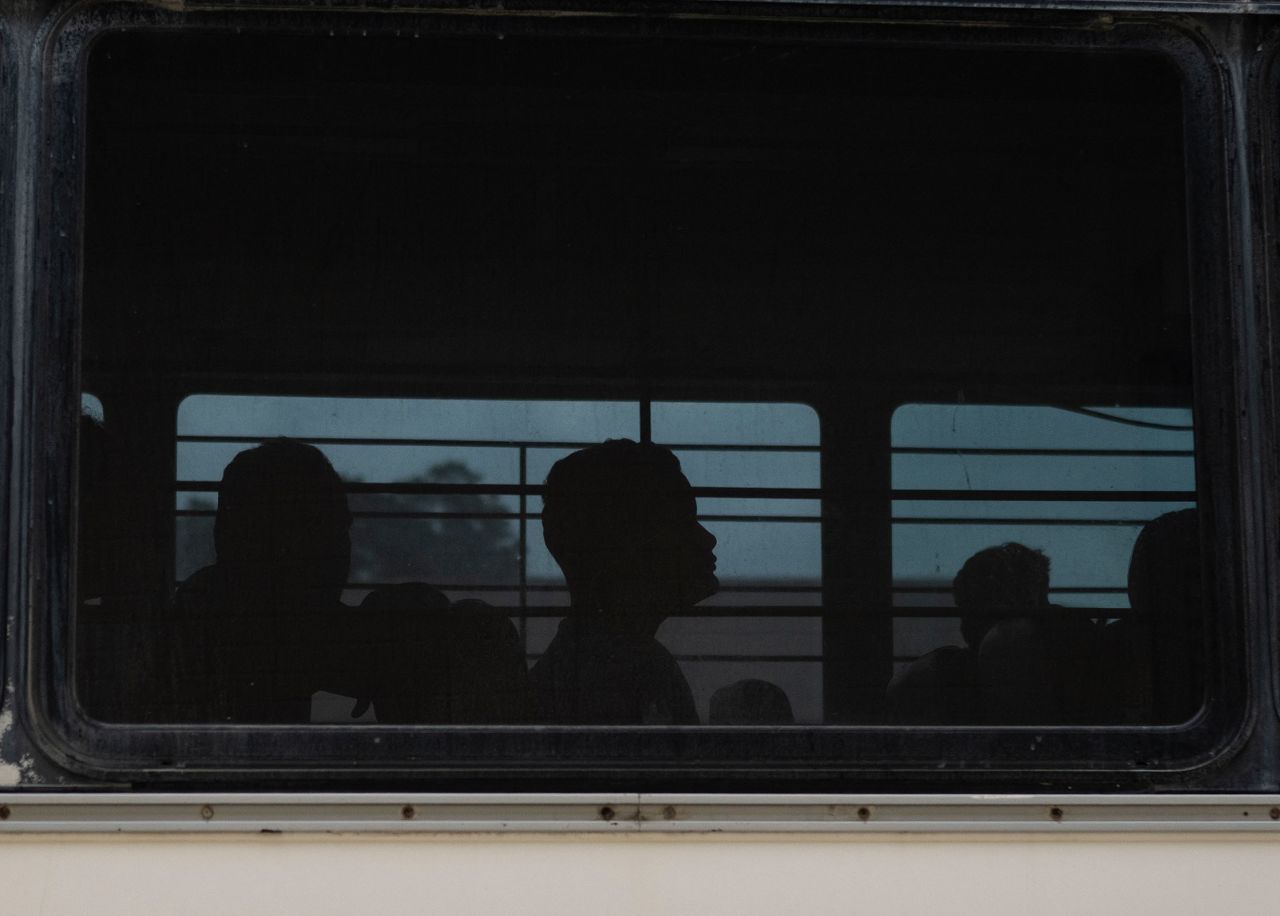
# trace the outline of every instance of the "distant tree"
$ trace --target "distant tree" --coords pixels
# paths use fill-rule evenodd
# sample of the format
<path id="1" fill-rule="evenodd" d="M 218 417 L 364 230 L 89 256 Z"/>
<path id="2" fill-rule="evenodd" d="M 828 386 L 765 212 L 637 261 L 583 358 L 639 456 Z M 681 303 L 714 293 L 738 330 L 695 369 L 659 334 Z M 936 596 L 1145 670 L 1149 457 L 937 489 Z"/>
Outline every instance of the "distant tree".
<path id="1" fill-rule="evenodd" d="M 353 512 L 389 513 L 372 517 L 357 518 L 352 531 L 353 552 L 351 578 L 352 582 L 386 582 L 423 581 L 435 584 L 457 583 L 478 584 L 515 584 L 518 577 L 518 530 L 515 520 L 484 516 L 510 510 L 500 497 L 482 494 L 354 494 L 350 499 Z M 483 478 L 461 461 L 448 461 L 433 465 L 424 473 L 403 482 L 442 484 L 480 484 Z M 412 517 L 420 513 L 447 513 L 455 517 L 437 518 Z"/>
<path id="2" fill-rule="evenodd" d="M 432 583 L 514 584 L 518 577 L 518 529 L 513 519 L 484 517 L 508 509 L 500 498 L 482 494 L 371 494 L 352 494 L 348 499 L 353 512 L 388 513 L 384 515 L 356 518 L 352 531 L 351 582 L 388 582 L 421 581 Z M 211 514 L 179 516 L 175 532 L 175 569 L 180 580 L 215 561 L 212 514 L 217 502 L 205 496 L 192 497 L 185 508 Z M 434 466 L 402 483 L 479 484 L 483 478 L 461 461 L 447 461 Z M 458 517 L 439 518 L 410 517 L 416 513 L 447 513 Z"/>

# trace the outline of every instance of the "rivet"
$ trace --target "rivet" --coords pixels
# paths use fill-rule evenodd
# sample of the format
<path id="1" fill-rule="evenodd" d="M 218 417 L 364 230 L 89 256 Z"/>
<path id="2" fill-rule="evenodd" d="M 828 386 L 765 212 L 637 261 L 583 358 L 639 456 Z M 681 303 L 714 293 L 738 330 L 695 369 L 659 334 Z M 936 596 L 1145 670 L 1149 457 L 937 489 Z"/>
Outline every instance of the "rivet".
<path id="1" fill-rule="evenodd" d="M 401 815 L 404 820 L 411 820 L 416 816 L 416 812 L 414 806 L 410 805 L 404 805 L 401 810 Z"/>
<path id="2" fill-rule="evenodd" d="M 1271 807 L 1269 814 L 1271 819 L 1274 820 L 1280 820 L 1280 807 Z"/>
<path id="3" fill-rule="evenodd" d="M 675 819 L 677 813 L 674 806 L 668 805 L 663 808 L 662 814 L 664 819 L 669 820 Z"/>
<path id="4" fill-rule="evenodd" d="M 0 805 L 0 820 L 6 820 L 10 817 L 11 811 L 8 805 Z"/>
<path id="5" fill-rule="evenodd" d="M 203 819 L 208 820 L 212 819 L 214 815 L 214 811 L 212 807 L 206 804 L 207 805 L 202 806 L 200 813 Z"/>
<path id="6" fill-rule="evenodd" d="M 615 812 L 613 808 L 609 806 L 602 806 L 599 811 L 600 818 L 606 821 L 612 821 L 615 816 Z"/>
<path id="7" fill-rule="evenodd" d="M 1050 810 L 1050 816 L 1055 821 L 1061 821 L 1063 817 L 1063 810 L 1059 807 L 1054 806 Z"/>
<path id="8" fill-rule="evenodd" d="M 864 822 L 870 819 L 870 811 L 868 807 L 860 807 L 857 812 L 857 815 L 860 820 Z"/>

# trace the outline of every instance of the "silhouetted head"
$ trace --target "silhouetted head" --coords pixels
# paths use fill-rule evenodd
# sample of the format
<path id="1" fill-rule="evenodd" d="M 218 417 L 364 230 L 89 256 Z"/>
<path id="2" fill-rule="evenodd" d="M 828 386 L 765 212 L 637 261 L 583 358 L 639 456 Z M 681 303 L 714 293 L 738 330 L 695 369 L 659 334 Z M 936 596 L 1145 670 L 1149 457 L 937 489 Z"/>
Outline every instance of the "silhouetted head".
<path id="1" fill-rule="evenodd" d="M 1131 606 L 1137 611 L 1163 617 L 1179 614 L 1195 615 L 1199 613 L 1202 598 L 1198 517 L 1195 509 L 1186 509 L 1158 516 L 1144 527 L 1135 542 L 1128 573 L 1128 589 Z"/>
<path id="2" fill-rule="evenodd" d="M 759 679 L 744 679 L 717 689 L 710 699 L 709 714 L 709 725 L 779 725 L 794 724 L 793 711 L 787 694 L 778 685 Z"/>
<path id="3" fill-rule="evenodd" d="M 620 438 L 579 451 L 557 462 L 547 477 L 544 494 L 543 526 L 545 543 L 565 574 L 576 608 L 628 616 L 635 625 L 655 628 L 673 608 L 689 606 L 713 594 L 719 586 L 714 574 L 716 538 L 697 521 L 694 495 L 675 457 L 667 448 Z"/>
<path id="4" fill-rule="evenodd" d="M 953 581 L 953 593 L 957 607 L 966 610 L 984 611 L 1015 610 L 1026 611 L 1047 606 L 1051 563 L 1045 553 L 1014 542 L 980 550 L 965 562 Z M 976 649 L 986 634 L 997 621 L 992 618 L 973 615 L 962 618 L 961 629 L 966 643 Z"/>
<path id="5" fill-rule="evenodd" d="M 313 446 L 281 437 L 238 454 L 226 468 L 220 485 L 214 535 L 218 564 L 231 575 L 233 584 L 261 592 L 268 589 L 277 600 L 294 596 L 314 602 L 337 602 L 350 570 L 350 517 L 342 482 L 324 455 Z"/>

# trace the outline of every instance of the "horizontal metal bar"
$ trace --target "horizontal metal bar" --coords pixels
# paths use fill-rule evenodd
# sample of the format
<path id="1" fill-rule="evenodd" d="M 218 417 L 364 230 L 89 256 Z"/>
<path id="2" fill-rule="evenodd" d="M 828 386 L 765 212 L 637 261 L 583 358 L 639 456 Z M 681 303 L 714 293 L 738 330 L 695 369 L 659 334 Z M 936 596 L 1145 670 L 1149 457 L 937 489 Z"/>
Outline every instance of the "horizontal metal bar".
<path id="1" fill-rule="evenodd" d="M 759 654 L 698 654 L 672 653 L 672 657 L 681 662 L 729 663 L 748 662 L 775 663 L 795 663 L 820 664 L 824 662 L 823 656 L 811 654 L 799 654 L 791 655 L 775 654 L 771 655 Z"/>
<path id="2" fill-rule="evenodd" d="M 421 482 L 397 482 L 375 483 L 343 481 L 343 489 L 348 493 L 357 493 L 421 495 L 540 495 L 544 487 L 532 485 L 506 484 L 452 484 Z M 215 481 L 179 480 L 175 484 L 175 492 L 218 492 L 221 483 Z"/>
<path id="3" fill-rule="evenodd" d="M 299 436 L 289 438 L 295 441 L 316 445 L 371 445 L 421 447 L 464 447 L 513 449 L 528 448 L 579 449 L 600 443 L 581 441 L 540 441 L 536 442 L 505 439 L 481 439 L 409 437 Z M 177 443 L 210 444 L 247 444 L 256 445 L 272 440 L 272 436 L 218 435 L 202 435 L 180 434 L 175 437 Z"/>
<path id="4" fill-rule="evenodd" d="M 1280 796 L 1276 795 L 833 795 L 566 794 L 284 793 L 98 793 L 0 792 L 0 833 L 312 833 L 345 832 L 395 833 L 466 832 L 544 833 L 903 833 L 1262 833 L 1280 836 Z"/>
<path id="5" fill-rule="evenodd" d="M 1045 612 L 1043 608 L 984 610 L 962 609 L 951 606 L 864 607 L 852 609 L 840 609 L 822 605 L 783 605 L 754 604 L 750 605 L 711 605 L 674 609 L 667 613 L 669 617 L 682 619 L 775 617 L 805 619 L 818 619 L 838 613 L 846 617 L 908 619 L 927 618 L 947 619 L 968 617 L 990 619 L 1004 619 L 1039 616 Z M 484 606 L 491 609 L 509 612 L 508 616 L 536 619 L 563 618 L 573 611 L 568 605 L 497 605 Z M 1080 606 L 1055 606 L 1052 611 L 1080 617 L 1112 619 L 1140 615 L 1131 608 Z M 495 591 L 495 587 L 475 586 L 445 586 L 440 591 Z M 348 586 L 351 590 L 382 587 L 378 586 Z M 519 592 L 519 587 L 513 586 L 502 591 Z M 352 608 L 353 615 L 360 612 Z"/>
<path id="6" fill-rule="evenodd" d="M 949 619 L 972 618 L 999 620 L 1043 616 L 1046 608 L 1025 608 L 989 610 L 962 609 L 951 606 L 895 607 L 868 607 L 846 610 L 820 605 L 715 605 L 670 610 L 669 617 L 685 619 L 690 618 L 777 617 L 818 619 L 837 613 L 847 617 L 906 619 Z M 1124 617 L 1138 617 L 1143 615 L 1131 608 L 1082 606 L 1054 606 L 1051 612 L 1075 617 L 1112 619 Z M 562 617 L 571 613 L 569 607 L 529 606 L 520 610 L 520 616 L 535 618 Z"/>
<path id="7" fill-rule="evenodd" d="M 1070 519 L 1037 517 L 1019 518 L 956 518 L 932 516 L 928 517 L 902 517 L 896 516 L 891 519 L 891 523 L 905 525 L 910 524 L 984 526 L 1016 525 L 1070 527 L 1142 527 L 1149 523 L 1152 519 Z"/>
<path id="8" fill-rule="evenodd" d="M 916 455 L 1001 456 L 1036 457 L 1153 457 L 1157 458 L 1172 457 L 1194 457 L 1194 450 L 1128 449 L 1060 449 L 1036 448 L 958 448 L 936 447 L 895 447 L 890 448 L 893 455 Z"/>
<path id="9" fill-rule="evenodd" d="M 489 583 L 479 584 L 457 583 L 429 583 L 435 588 L 441 591 L 517 592 L 522 590 L 530 592 L 567 592 L 567 586 L 563 584 L 497 584 Z M 392 587 L 407 583 L 384 581 L 357 581 L 347 583 L 345 589 L 365 589 L 369 590 Z"/>
<path id="10" fill-rule="evenodd" d="M 993 502 L 1010 501 L 1018 502 L 1031 501 L 1062 502 L 1195 502 L 1197 494 L 1193 491 L 1152 490 L 1148 491 L 1130 490 L 970 490 L 894 490 L 890 492 L 893 500 L 973 501 L 989 501 Z"/>
<path id="11" fill-rule="evenodd" d="M 519 520 L 522 516 L 517 512 L 434 512 L 352 511 L 351 517 L 357 519 L 367 518 L 376 519 L 492 519 Z M 217 510 L 186 510 L 180 509 L 174 511 L 173 516 L 180 518 L 216 518 Z M 522 517 L 529 519 L 540 518 L 540 515 L 528 514 Z"/>
<path id="12" fill-rule="evenodd" d="M 822 618 L 825 609 L 819 605 L 714 605 L 675 609 L 668 613 L 668 617 L 685 619 L 690 618 L 778 617 L 797 618 Z M 491 605 L 493 609 L 510 612 L 509 616 L 536 619 L 568 617 L 572 610 L 569 606 L 533 605 Z M 898 616 L 893 609 L 871 611 L 858 611 L 861 616 Z M 935 609 L 945 612 L 926 615 L 939 617 L 952 616 L 946 613 L 947 608 Z M 912 613 L 901 616 L 917 616 Z M 1109 613 L 1101 616 L 1113 616 Z"/>
<path id="13" fill-rule="evenodd" d="M 1197 453 L 1190 449 L 1026 449 L 1012 448 L 954 449 L 923 445 L 894 445 L 890 452 L 896 455 L 963 455 L 967 457 L 1006 457 L 1010 454 L 1020 458 L 1195 458 Z"/>
<path id="14" fill-rule="evenodd" d="M 431 583 L 436 588 L 442 591 L 470 591 L 513 592 L 523 590 L 531 592 L 568 592 L 567 585 L 560 583 L 501 584 Z M 718 588 L 718 594 L 733 593 L 787 593 L 816 594 L 822 591 L 822 585 L 723 585 Z M 347 583 L 346 589 L 371 589 L 395 586 L 404 583 L 398 582 L 382 582 L 361 581 Z"/>
<path id="15" fill-rule="evenodd" d="M 545 488 L 541 485 L 525 484 L 453 484 L 422 482 L 398 482 L 376 483 L 343 481 L 343 489 L 349 493 L 357 493 L 421 495 L 512 495 L 541 496 Z M 693 496 L 765 499 L 820 499 L 824 492 L 817 488 L 692 487 Z M 175 492 L 217 492 L 221 484 L 215 481 L 178 480 L 174 487 Z"/>
<path id="16" fill-rule="evenodd" d="M 1195 502 L 1195 491 L 1136 490 L 889 490 L 853 488 L 719 487 L 700 486 L 691 488 L 694 497 L 720 497 L 762 499 L 829 499 L 850 496 L 883 496 L 902 501 L 964 501 L 1127 502 Z M 350 493 L 495 495 L 542 495 L 544 487 L 540 485 L 494 484 L 389 483 L 344 482 L 344 489 Z M 175 492 L 216 492 L 220 484 L 214 481 L 178 480 L 174 486 Z"/>
<path id="17" fill-rule="evenodd" d="M 698 513 L 696 517 L 699 521 L 708 522 L 753 523 L 782 523 L 793 524 L 798 523 L 817 524 L 823 521 L 822 515 L 769 515 L 747 514 L 708 514 Z"/>
<path id="18" fill-rule="evenodd" d="M 825 660 L 821 655 L 770 655 L 748 654 L 688 654 L 672 653 L 671 657 L 679 662 L 732 663 L 757 662 L 766 663 L 789 663 L 822 664 Z M 535 662 L 543 657 L 544 653 L 526 652 L 525 657 L 528 662 Z"/>
<path id="19" fill-rule="evenodd" d="M 895 607 L 891 609 L 868 609 L 857 612 L 862 616 L 886 616 L 894 618 L 930 618 L 949 619 L 953 618 L 1004 619 L 1042 616 L 1046 609 L 1037 608 L 988 610 L 961 609 L 947 606 L 926 607 Z M 1131 608 L 1123 608 L 1080 606 L 1055 606 L 1051 609 L 1054 614 L 1064 614 L 1075 617 L 1112 619 L 1143 616 Z"/>
<path id="20" fill-rule="evenodd" d="M 1054 586 L 1049 589 L 1049 594 L 1127 594 L 1127 586 L 1119 585 L 1112 587 L 1068 587 Z M 924 586 L 902 586 L 894 585 L 891 590 L 896 593 L 909 594 L 950 594 L 954 591 L 951 585 Z"/>
<path id="21" fill-rule="evenodd" d="M 350 512 L 352 518 L 404 519 L 472 519 L 541 520 L 542 513 L 496 512 L 469 512 L 423 511 L 419 512 L 362 510 Z M 818 523 L 822 521 L 821 515 L 761 515 L 697 514 L 698 521 L 767 523 L 771 522 L 788 523 Z M 178 509 L 173 512 L 175 517 L 200 518 L 215 518 L 217 513 L 212 509 Z"/>
<path id="22" fill-rule="evenodd" d="M 891 524 L 975 525 L 1099 526 L 1117 527 L 1145 525 L 1152 519 L 1061 519 L 1036 517 L 1020 518 L 989 518 L 923 517 L 892 517 Z M 350 512 L 353 518 L 418 519 L 476 519 L 541 520 L 542 513 L 497 512 L 397 511 L 362 510 Z M 765 523 L 820 523 L 825 519 L 819 515 L 697 514 L 699 521 Z M 174 517 L 195 518 L 216 518 L 216 509 L 179 509 L 174 511 Z"/>
<path id="23" fill-rule="evenodd" d="M 531 441 L 496 439 L 453 439 L 398 437 L 341 437 L 308 436 L 296 437 L 295 441 L 316 445 L 411 447 L 425 447 L 564 450 L 587 448 L 600 443 L 593 441 Z M 1030 457 L 1194 457 L 1194 450 L 1172 449 L 1127 449 L 971 448 L 893 446 L 890 452 L 895 455 L 1025 456 Z M 673 451 L 692 451 L 820 453 L 821 445 L 663 442 L 656 443 Z M 178 444 L 237 444 L 254 445 L 269 441 L 272 437 L 256 436 L 179 435 L 174 438 Z"/>
<path id="24" fill-rule="evenodd" d="M 574 450 L 600 445 L 600 441 L 534 441 L 490 439 L 444 439 L 389 437 L 291 437 L 297 441 L 315 445 L 343 445 L 413 447 L 459 447 L 480 448 Z M 797 453 L 820 453 L 820 445 L 679 443 L 661 442 L 656 444 L 674 451 L 774 452 Z M 178 443 L 210 444 L 261 444 L 273 437 L 251 436 L 179 435 L 175 437 Z"/>

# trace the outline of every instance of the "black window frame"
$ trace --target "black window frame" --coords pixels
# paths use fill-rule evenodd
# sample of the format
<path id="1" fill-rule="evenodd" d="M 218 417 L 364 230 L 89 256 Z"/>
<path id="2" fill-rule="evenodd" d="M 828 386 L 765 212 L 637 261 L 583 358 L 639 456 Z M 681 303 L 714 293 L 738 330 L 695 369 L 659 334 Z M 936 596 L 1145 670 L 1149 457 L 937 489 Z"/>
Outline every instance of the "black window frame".
<path id="1" fill-rule="evenodd" d="M 16 102 L 19 65 L 8 22 L 0 18 L 0 290 L 16 293 L 15 250 L 15 201 L 16 155 L 19 131 L 19 120 Z M 15 338 L 13 316 L 18 310 L 11 304 L 7 310 L 10 320 L 0 323 L 0 413 L 0 428 L 14 429 L 16 384 L 13 358 Z M 0 685 L 7 685 L 12 628 L 6 627 L 0 638 Z M 0 595 L 13 595 L 12 563 L 4 562 L 0 571 Z M 0 479 L 12 481 L 13 449 L 6 449 L 0 456 Z M 7 560 L 16 545 L 8 526 L 0 524 L 0 548 Z M 0 494 L 0 519 L 10 519 L 12 487 L 6 486 Z M 10 690 L 0 686 L 0 712 L 12 708 L 13 700 Z"/>
<path id="2" fill-rule="evenodd" d="M 1247 75 L 1248 111 L 1247 129 L 1260 139 L 1259 154 L 1253 168 L 1254 191 L 1248 203 L 1257 226 L 1256 238 L 1265 251 L 1248 266 L 1256 306 L 1246 317 L 1257 343 L 1257 356 L 1263 367 L 1263 405 L 1257 412 L 1261 470 L 1271 482 L 1280 480 L 1280 376 L 1274 356 L 1280 330 L 1280 223 L 1280 27 L 1267 22 L 1256 44 L 1256 55 Z M 1280 579 L 1273 575 L 1269 580 L 1268 598 L 1272 613 L 1266 616 L 1261 649 L 1268 657 L 1270 676 L 1271 719 L 1280 719 Z M 1266 558 L 1280 557 L 1280 489 L 1273 485 L 1265 490 L 1262 515 L 1253 533 Z"/>
<path id="3" fill-rule="evenodd" d="M 1255 396 L 1235 332 L 1243 306 L 1231 254 L 1239 240 L 1230 219 L 1231 181 L 1227 164 L 1229 99 L 1223 65 L 1196 27 L 1151 16 L 1064 11 L 977 14 L 933 9 L 698 5 L 689 16 L 663 16 L 658 8 L 617 6 L 578 15 L 537 16 L 535 3 L 499 15 L 474 9 L 360 14 L 242 2 L 237 9 L 176 12 L 124 3 L 81 5 L 41 46 L 42 108 L 38 148 L 50 154 L 36 168 L 28 372 L 22 378 L 25 515 L 22 557 L 28 580 L 16 682 L 22 686 L 21 716 L 42 749 L 59 765 L 81 776 L 150 785 L 396 784 L 540 788 L 801 789 L 1087 786 L 1177 789 L 1192 786 L 1246 742 L 1256 696 L 1245 686 L 1253 671 L 1254 616 L 1262 605 L 1257 548 L 1248 546 L 1253 501 L 1261 484 L 1240 420 Z M 104 725 L 82 717 L 70 693 L 63 657 L 74 566 L 75 429 L 79 408 L 79 245 L 83 215 L 84 66 L 95 37 L 117 29 L 390 33 L 407 30 L 521 34 L 719 36 L 761 41 L 782 38 L 861 45 L 1132 53 L 1160 55 L 1177 69 L 1183 81 L 1192 323 L 1195 329 L 1197 465 L 1205 542 L 1215 545 L 1214 621 L 1221 650 L 1210 666 L 1209 701 L 1201 715 L 1184 726 L 936 728 L 833 726 L 805 729 L 601 727 L 165 726 Z M 833 482 L 824 447 L 824 484 Z"/>

